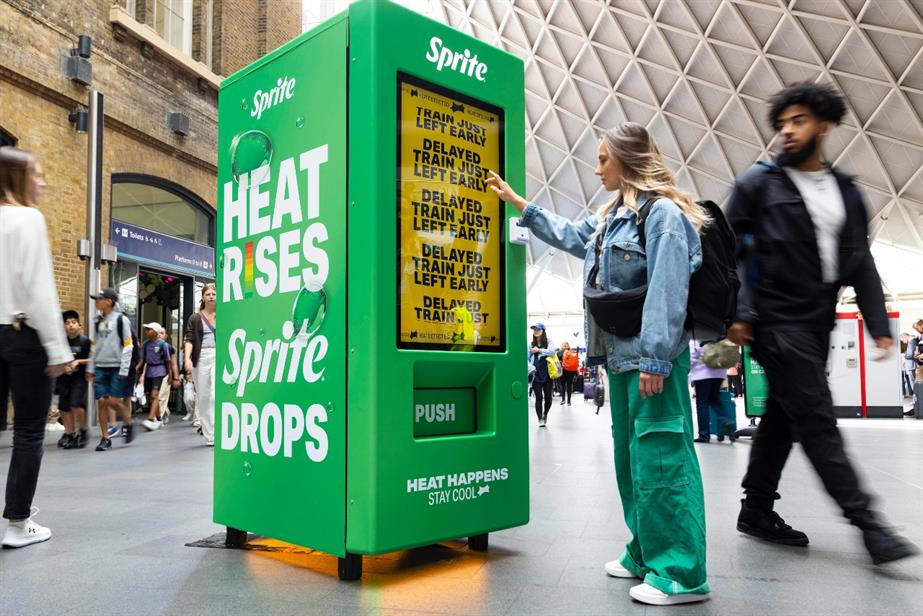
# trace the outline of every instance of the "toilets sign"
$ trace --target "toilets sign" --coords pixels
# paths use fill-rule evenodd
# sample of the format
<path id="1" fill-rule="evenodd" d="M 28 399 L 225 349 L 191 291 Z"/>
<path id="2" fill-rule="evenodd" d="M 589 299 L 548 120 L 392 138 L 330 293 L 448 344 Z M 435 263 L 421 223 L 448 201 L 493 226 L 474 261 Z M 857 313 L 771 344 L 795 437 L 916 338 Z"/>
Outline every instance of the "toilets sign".
<path id="1" fill-rule="evenodd" d="M 150 265 L 159 266 L 189 274 L 211 278 L 215 276 L 215 261 L 213 248 L 154 231 L 126 222 L 113 219 L 111 224 L 110 243 L 117 247 L 119 256 Z"/>

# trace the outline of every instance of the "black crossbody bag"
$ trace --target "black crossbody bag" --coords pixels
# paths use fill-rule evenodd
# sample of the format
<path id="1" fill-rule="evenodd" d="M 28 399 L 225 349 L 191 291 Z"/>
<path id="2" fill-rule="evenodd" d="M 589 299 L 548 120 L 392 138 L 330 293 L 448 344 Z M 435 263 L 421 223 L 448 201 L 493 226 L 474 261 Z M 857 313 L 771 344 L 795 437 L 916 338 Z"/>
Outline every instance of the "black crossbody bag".
<path id="1" fill-rule="evenodd" d="M 605 331 L 618 337 L 630 338 L 638 335 L 641 331 L 643 310 L 647 289 L 646 284 L 635 288 L 621 291 L 607 292 L 593 285 L 599 274 L 603 237 L 607 234 L 605 230 L 597 236 L 595 244 L 595 263 L 588 276 L 589 283 L 584 286 L 584 297 L 587 307 L 598 326 Z M 647 200 L 638 212 L 638 227 L 639 237 L 644 238 L 644 225 L 650 209 L 656 197 Z"/>

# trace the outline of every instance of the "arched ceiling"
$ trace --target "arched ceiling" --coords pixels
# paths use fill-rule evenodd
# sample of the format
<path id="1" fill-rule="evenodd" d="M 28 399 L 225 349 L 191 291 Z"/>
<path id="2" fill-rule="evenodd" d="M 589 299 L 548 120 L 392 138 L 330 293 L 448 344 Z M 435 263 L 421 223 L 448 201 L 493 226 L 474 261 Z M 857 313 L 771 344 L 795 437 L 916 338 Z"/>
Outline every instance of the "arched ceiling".
<path id="1" fill-rule="evenodd" d="M 832 82 L 847 97 L 848 117 L 827 141 L 826 156 L 844 169 L 859 174 L 868 202 L 877 252 L 897 253 L 888 262 L 919 262 L 923 253 L 923 10 L 923 0 L 546 0 L 431 0 L 416 9 L 519 56 L 525 60 L 527 132 L 527 197 L 571 219 L 588 215 L 608 198 L 593 173 L 599 132 L 625 120 L 641 122 L 651 130 L 683 188 L 702 198 L 724 201 L 734 176 L 771 152 L 773 135 L 765 120 L 765 99 L 785 84 L 803 80 Z M 580 262 L 534 239 L 529 247 L 530 312 L 579 312 Z M 886 286 L 903 291 L 923 291 L 923 276 L 885 271 Z"/>
<path id="2" fill-rule="evenodd" d="M 897 297 L 923 294 L 923 165 L 923 0 L 395 0 L 401 4 L 519 56 L 525 61 L 527 197 L 567 217 L 578 218 L 596 210 L 608 198 L 593 173 L 599 132 L 625 120 L 641 122 L 651 130 L 683 188 L 702 198 L 723 202 L 734 177 L 756 160 L 767 158 L 775 143 L 765 119 L 766 99 L 785 84 L 803 80 L 832 82 L 844 94 L 849 108 L 844 123 L 827 139 L 826 156 L 844 169 L 857 174 L 867 197 L 876 257 L 887 290 Z M 529 246 L 529 311 L 535 313 L 581 312 L 580 262 L 534 239 Z M 347 6 L 348 0 L 305 0 L 306 22 L 317 21 Z"/>

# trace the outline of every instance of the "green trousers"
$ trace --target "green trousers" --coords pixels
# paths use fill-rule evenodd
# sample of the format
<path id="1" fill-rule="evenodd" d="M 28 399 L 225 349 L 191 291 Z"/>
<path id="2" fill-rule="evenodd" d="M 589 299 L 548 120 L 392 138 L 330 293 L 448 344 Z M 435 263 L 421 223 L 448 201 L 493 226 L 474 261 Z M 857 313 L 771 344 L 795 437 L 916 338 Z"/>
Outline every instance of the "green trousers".
<path id="1" fill-rule="evenodd" d="M 633 536 L 619 559 L 622 565 L 652 586 L 667 594 L 695 593 L 705 594 L 711 591 L 706 579 L 706 545 L 704 499 L 700 470 L 693 444 L 692 413 L 688 382 L 690 352 L 686 351 L 673 362 L 670 376 L 664 380 L 663 393 L 649 398 L 642 398 L 639 392 L 639 370 L 609 375 L 614 454 L 617 481 L 626 523 Z"/>

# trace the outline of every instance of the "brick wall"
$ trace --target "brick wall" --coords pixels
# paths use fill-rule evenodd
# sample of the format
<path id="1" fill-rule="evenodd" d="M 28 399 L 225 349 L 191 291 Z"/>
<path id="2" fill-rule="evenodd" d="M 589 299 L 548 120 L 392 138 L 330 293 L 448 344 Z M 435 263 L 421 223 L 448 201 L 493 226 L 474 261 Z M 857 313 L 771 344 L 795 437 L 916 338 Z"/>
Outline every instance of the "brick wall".
<path id="1" fill-rule="evenodd" d="M 266 48 L 264 53 L 271 51 L 287 42 L 301 33 L 302 21 L 302 8 L 300 0 L 265 0 L 267 4 L 266 19 L 266 36 L 265 40 Z"/>
<path id="2" fill-rule="evenodd" d="M 221 22 L 221 28 L 216 28 L 216 32 L 222 32 L 213 46 L 214 68 L 223 75 L 229 75 L 244 67 L 259 57 L 287 42 L 301 33 L 301 17 L 302 13 L 301 0 L 223 0 L 215 5 L 215 23 Z"/>
<path id="3" fill-rule="evenodd" d="M 184 186 L 214 206 L 216 197 L 217 93 L 213 90 L 199 91 L 197 76 L 160 57 L 146 58 L 141 55 L 138 41 L 130 37 L 118 40 L 108 19 L 112 0 L 0 0 L 0 128 L 20 139 L 18 146 L 38 154 L 49 186 L 40 205 L 48 221 L 55 272 L 62 308 L 72 307 L 84 310 L 85 264 L 76 257 L 76 240 L 86 237 L 86 191 L 87 135 L 76 134 L 66 115 L 78 104 L 87 101 L 87 89 L 68 80 L 61 71 L 62 60 L 76 44 L 78 34 L 89 34 L 93 39 L 93 87 L 105 94 L 103 229 L 107 239 L 111 173 L 136 172 L 165 178 Z M 228 74 L 259 58 L 257 23 L 259 0 L 216 0 L 213 25 L 215 73 Z M 274 31 L 265 35 L 266 46 L 273 48 L 300 33 L 300 0 L 270 0 L 265 7 L 266 25 Z M 166 127 L 166 114 L 178 110 L 190 116 L 190 134 L 184 138 L 174 134 Z M 204 30 L 205 0 L 194 0 L 194 18 Z"/>

